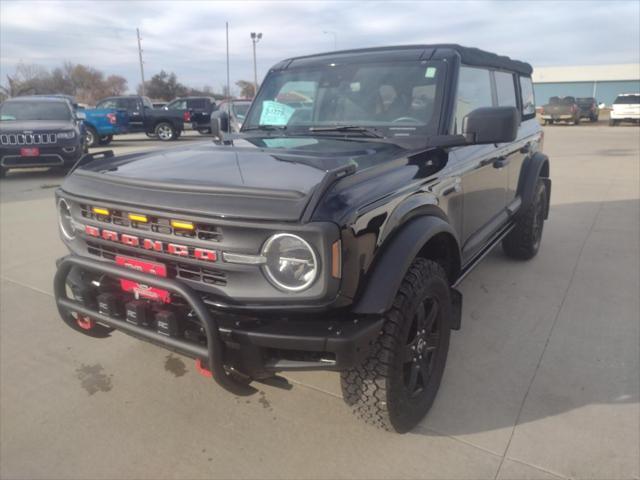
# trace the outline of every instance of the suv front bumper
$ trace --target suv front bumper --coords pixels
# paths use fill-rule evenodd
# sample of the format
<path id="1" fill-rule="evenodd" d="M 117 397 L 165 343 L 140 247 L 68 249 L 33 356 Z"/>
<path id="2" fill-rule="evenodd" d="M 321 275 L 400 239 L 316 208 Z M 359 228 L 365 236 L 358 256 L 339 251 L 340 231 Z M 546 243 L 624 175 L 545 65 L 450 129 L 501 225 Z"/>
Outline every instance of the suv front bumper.
<path id="1" fill-rule="evenodd" d="M 225 388 L 232 389 L 232 380 L 228 373 L 229 367 L 253 378 L 265 377 L 279 371 L 306 370 L 343 370 L 358 364 L 366 355 L 379 334 L 384 319 L 377 317 L 356 318 L 348 314 L 328 311 L 325 318 L 303 318 L 284 315 L 238 315 L 208 306 L 196 291 L 179 280 L 154 276 L 108 263 L 72 255 L 58 259 L 54 285 L 55 300 L 62 319 L 73 329 L 83 332 L 70 312 L 88 317 L 100 323 L 185 355 L 204 361 L 216 380 Z M 67 278 L 74 268 L 96 273 L 116 279 L 126 279 L 167 290 L 186 302 L 202 326 L 206 335 L 206 343 L 197 343 L 181 337 L 162 335 L 152 328 L 130 324 L 121 317 L 109 316 L 68 297 L 66 288 Z"/>

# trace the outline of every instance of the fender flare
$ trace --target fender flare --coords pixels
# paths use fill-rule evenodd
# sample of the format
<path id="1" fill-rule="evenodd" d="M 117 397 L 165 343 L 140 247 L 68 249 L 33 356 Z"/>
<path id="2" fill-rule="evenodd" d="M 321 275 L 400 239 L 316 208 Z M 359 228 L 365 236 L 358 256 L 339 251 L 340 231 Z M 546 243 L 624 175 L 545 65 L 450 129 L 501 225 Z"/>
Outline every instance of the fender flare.
<path id="1" fill-rule="evenodd" d="M 365 281 L 364 288 L 352 311 L 357 314 L 383 314 L 391 308 L 393 301 L 405 275 L 413 261 L 427 242 L 437 234 L 446 233 L 452 236 L 456 243 L 458 256 L 460 255 L 459 244 L 456 233 L 451 225 L 441 218 L 430 215 L 426 215 L 411 220 L 392 237 L 383 251 L 379 255 Z"/>
<path id="2" fill-rule="evenodd" d="M 522 201 L 522 206 L 520 211 L 525 211 L 533 200 L 536 186 L 538 178 L 544 178 L 547 189 L 547 201 L 549 201 L 551 192 L 551 181 L 549 177 L 549 157 L 540 152 L 537 152 L 530 157 L 522 167 L 518 187 L 518 191 Z"/>

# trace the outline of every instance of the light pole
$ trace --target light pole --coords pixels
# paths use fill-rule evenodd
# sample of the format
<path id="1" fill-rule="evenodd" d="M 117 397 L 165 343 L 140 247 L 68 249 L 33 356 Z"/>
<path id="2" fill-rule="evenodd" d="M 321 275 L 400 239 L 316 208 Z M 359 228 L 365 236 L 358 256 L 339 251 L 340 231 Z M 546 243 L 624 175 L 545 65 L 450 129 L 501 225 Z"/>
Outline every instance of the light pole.
<path id="1" fill-rule="evenodd" d="M 323 33 L 333 35 L 334 41 L 334 50 L 337 50 L 337 35 L 335 31 L 332 31 L 324 30 Z"/>
<path id="2" fill-rule="evenodd" d="M 260 41 L 262 37 L 262 33 L 251 32 L 250 36 L 252 41 L 253 47 L 253 53 L 254 75 L 254 98 L 257 93 L 258 87 L 257 67 L 256 56 L 256 44 Z"/>

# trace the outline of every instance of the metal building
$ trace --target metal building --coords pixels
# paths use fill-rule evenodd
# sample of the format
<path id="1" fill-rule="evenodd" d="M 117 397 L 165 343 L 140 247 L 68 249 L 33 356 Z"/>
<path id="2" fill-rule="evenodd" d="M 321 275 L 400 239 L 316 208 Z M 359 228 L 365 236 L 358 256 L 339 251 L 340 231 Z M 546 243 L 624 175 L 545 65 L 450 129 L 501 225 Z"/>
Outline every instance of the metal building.
<path id="1" fill-rule="evenodd" d="M 598 65 L 555 67 L 534 67 L 532 78 L 534 83 L 534 87 L 537 107 L 547 103 L 549 98 L 553 96 L 595 97 L 598 102 L 611 106 L 617 95 L 621 93 L 640 93 L 640 64 L 615 64 L 611 65 Z"/>

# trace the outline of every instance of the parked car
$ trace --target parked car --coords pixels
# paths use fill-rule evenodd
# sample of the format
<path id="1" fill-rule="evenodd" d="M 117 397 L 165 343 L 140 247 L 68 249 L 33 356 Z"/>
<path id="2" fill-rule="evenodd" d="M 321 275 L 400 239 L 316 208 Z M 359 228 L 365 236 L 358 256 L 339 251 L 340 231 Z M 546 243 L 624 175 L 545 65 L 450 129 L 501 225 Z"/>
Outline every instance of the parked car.
<path id="1" fill-rule="evenodd" d="M 0 104 L 0 177 L 4 177 L 7 171 L 12 168 L 58 167 L 69 168 L 77 162 L 85 152 L 86 148 L 82 125 L 83 114 L 74 112 L 72 105 L 67 99 L 41 96 L 33 97 L 18 97 L 6 100 Z"/>
<path id="2" fill-rule="evenodd" d="M 88 147 L 94 147 L 100 145 L 107 145 L 112 141 L 113 135 L 127 133 L 128 128 L 128 115 L 126 111 L 113 108 L 105 109 L 89 109 L 86 105 L 77 103 L 73 96 L 64 94 L 44 94 L 34 96 L 37 97 L 60 98 L 69 102 L 72 108 L 75 112 L 80 111 L 84 112 L 81 128 Z"/>
<path id="3" fill-rule="evenodd" d="M 542 116 L 545 125 L 557 122 L 566 122 L 578 125 L 580 121 L 581 114 L 581 110 L 574 97 L 568 96 L 563 98 L 557 97 L 551 97 L 548 104 L 544 105 L 542 111 Z"/>
<path id="4" fill-rule="evenodd" d="M 71 254 L 59 260 L 54 283 L 55 299 L 64 322 L 75 331 L 104 339 L 114 328 L 196 359 L 196 370 L 236 394 L 252 392 L 251 380 L 264 380 L 281 371 L 327 370 L 340 372 L 343 398 L 360 418 L 379 427 L 403 433 L 417 424 L 431 407 L 443 375 L 452 330 L 461 328 L 462 295 L 455 287 L 500 242 L 507 256 L 526 261 L 539 252 L 551 191 L 549 160 L 542 152 L 542 130 L 536 120 L 531 65 L 479 50 L 453 45 L 423 45 L 345 51 L 287 59 L 271 68 L 248 112 L 239 134 L 219 143 L 198 143 L 168 150 L 136 153 L 117 158 L 85 159 L 56 192 L 60 233 Z"/>
<path id="5" fill-rule="evenodd" d="M 622 122 L 627 122 L 640 123 L 640 93 L 627 93 L 618 95 L 613 104 L 613 107 L 610 114 L 609 126 L 615 126 Z"/>
<path id="6" fill-rule="evenodd" d="M 154 109 L 160 109 L 165 107 L 168 103 L 167 101 L 158 101 L 152 100 L 152 105 Z"/>
<path id="7" fill-rule="evenodd" d="M 580 118 L 586 118 L 593 122 L 597 122 L 599 117 L 599 107 L 598 102 L 595 98 L 591 97 L 577 97 L 576 102 L 580 111 Z"/>
<path id="8" fill-rule="evenodd" d="M 192 129 L 196 130 L 202 134 L 211 133 L 210 126 L 210 116 L 215 107 L 215 100 L 210 97 L 183 97 L 174 100 L 164 107 L 167 110 L 174 110 L 182 113 L 185 124 L 191 124 Z"/>
<path id="9" fill-rule="evenodd" d="M 235 133 L 239 132 L 246 117 L 246 115 L 251 105 L 251 100 L 237 99 L 229 101 L 223 101 L 219 103 L 216 109 L 210 116 L 210 131 L 214 137 L 220 138 L 223 133 Z"/>
<path id="10" fill-rule="evenodd" d="M 129 119 L 128 132 L 132 133 L 141 132 L 157 136 L 160 140 L 165 141 L 177 140 L 184 129 L 184 122 L 183 115 L 179 112 L 171 110 L 158 109 L 154 109 L 149 98 L 142 96 L 117 96 L 106 98 L 98 102 L 96 106 L 97 109 L 113 109 L 126 111 Z"/>

